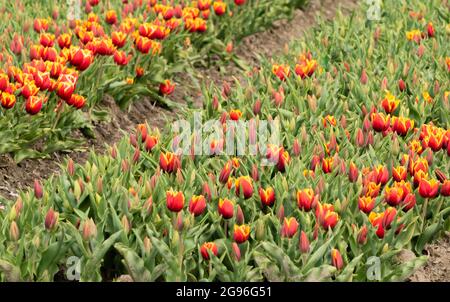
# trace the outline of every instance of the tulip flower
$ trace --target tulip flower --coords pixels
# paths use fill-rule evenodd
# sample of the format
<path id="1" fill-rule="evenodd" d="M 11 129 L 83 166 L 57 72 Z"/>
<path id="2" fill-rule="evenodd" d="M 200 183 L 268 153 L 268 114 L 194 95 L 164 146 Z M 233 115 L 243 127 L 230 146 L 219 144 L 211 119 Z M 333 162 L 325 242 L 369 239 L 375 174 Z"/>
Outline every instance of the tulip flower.
<path id="1" fill-rule="evenodd" d="M 319 202 L 316 208 L 316 216 L 319 224 L 326 230 L 330 229 L 329 228 L 333 229 L 336 225 L 339 220 L 339 215 L 333 210 L 333 206 L 328 204 L 321 204 Z"/>
<path id="2" fill-rule="evenodd" d="M 267 206 L 271 207 L 274 204 L 275 200 L 275 192 L 273 188 L 271 187 L 265 188 L 267 189 L 260 188 L 259 191 L 260 198 L 263 206 Z"/>
<path id="3" fill-rule="evenodd" d="M 229 114 L 230 118 L 230 119 L 235 121 L 239 120 L 242 115 L 242 112 L 240 110 L 236 109 L 237 110 L 231 110 Z"/>
<path id="4" fill-rule="evenodd" d="M 252 180 L 250 176 L 241 176 L 235 180 L 235 190 L 236 196 L 238 196 L 239 197 L 241 192 L 242 192 L 245 199 L 249 199 L 253 194 L 253 187 Z"/>
<path id="5" fill-rule="evenodd" d="M 128 58 L 124 51 L 115 51 L 113 55 L 114 62 L 118 65 L 121 66 L 127 65 L 128 63 Z"/>
<path id="6" fill-rule="evenodd" d="M 221 171 L 219 178 L 219 181 L 224 184 L 227 183 L 228 180 L 233 170 L 233 166 L 232 161 L 228 161 L 225 165 Z"/>
<path id="7" fill-rule="evenodd" d="M 435 30 L 433 26 L 432 22 L 429 22 L 427 25 L 427 31 L 428 37 L 432 38 L 433 37 L 435 36 Z"/>
<path id="8" fill-rule="evenodd" d="M 372 113 L 371 117 L 372 123 L 372 127 L 375 131 L 379 132 L 383 132 L 387 130 L 389 128 L 390 124 L 390 117 L 389 115 L 385 116 L 384 114 L 380 113 Z"/>
<path id="9" fill-rule="evenodd" d="M 168 95 L 172 94 L 175 88 L 175 84 L 171 84 L 173 83 L 169 80 L 165 80 L 164 82 L 160 84 L 159 91 L 161 95 Z"/>
<path id="10" fill-rule="evenodd" d="M 226 13 L 226 6 L 227 6 L 225 2 L 218 1 L 214 1 L 213 6 L 214 11 L 216 15 L 221 16 Z"/>
<path id="11" fill-rule="evenodd" d="M 412 193 L 408 193 L 404 199 L 403 198 L 402 205 L 402 209 L 405 213 L 406 212 L 413 208 L 416 204 L 416 198 L 414 194 Z"/>
<path id="12" fill-rule="evenodd" d="M 402 188 L 401 187 L 397 187 L 395 186 L 391 188 L 392 187 L 387 186 L 385 190 L 385 199 L 387 203 L 391 206 L 396 206 L 400 204 L 403 199 L 404 192 Z"/>
<path id="13" fill-rule="evenodd" d="M 307 77 L 311 77 L 316 69 L 318 65 L 316 60 L 304 58 L 300 60 L 300 61 L 295 67 L 295 73 L 303 79 Z"/>
<path id="14" fill-rule="evenodd" d="M 314 208 L 318 201 L 318 195 L 315 195 L 313 190 L 311 188 L 307 188 L 307 189 L 297 191 L 297 202 L 299 209 L 304 210 L 302 211 L 308 212 L 313 208 Z"/>
<path id="15" fill-rule="evenodd" d="M 393 117 L 392 120 L 393 124 L 392 127 L 394 131 L 398 134 L 402 136 L 406 136 L 406 135 L 410 130 L 414 128 L 414 122 L 413 120 L 401 117 Z"/>
<path id="16" fill-rule="evenodd" d="M 378 185 L 379 184 L 383 185 L 387 183 L 389 179 L 389 172 L 386 166 L 380 165 L 374 169 L 375 177 L 376 177 L 375 181 Z"/>
<path id="17" fill-rule="evenodd" d="M 284 218 L 283 224 L 281 232 L 281 236 L 284 237 L 292 238 L 295 234 L 297 231 L 299 225 L 297 221 L 294 217 L 289 217 L 291 218 Z"/>
<path id="18" fill-rule="evenodd" d="M 165 153 L 161 152 L 160 157 L 160 162 L 159 160 L 160 167 L 162 170 L 168 173 L 172 173 L 180 168 L 180 162 L 178 156 L 173 153 L 169 152 Z"/>
<path id="19" fill-rule="evenodd" d="M 150 135 L 146 137 L 145 142 L 145 148 L 149 153 L 158 143 L 158 137 L 151 135 Z"/>
<path id="20" fill-rule="evenodd" d="M 25 105 L 26 112 L 30 114 L 30 115 L 34 115 L 40 112 L 42 108 L 44 101 L 46 101 L 47 100 L 43 97 L 39 96 L 31 96 L 26 100 Z"/>
<path id="21" fill-rule="evenodd" d="M 396 110 L 398 106 L 400 101 L 399 100 L 395 98 L 395 96 L 388 91 L 387 91 L 385 96 L 381 103 L 382 106 L 387 114 L 391 114 L 392 113 Z"/>
<path id="22" fill-rule="evenodd" d="M 38 33 L 39 33 L 42 31 L 44 32 L 48 30 L 49 26 L 49 21 L 46 19 L 40 18 L 42 19 L 35 19 L 33 25 L 34 30 Z"/>
<path id="23" fill-rule="evenodd" d="M 193 195 L 189 203 L 189 210 L 194 216 L 198 216 L 202 214 L 204 211 L 206 207 L 206 200 L 204 196 L 202 195 Z"/>
<path id="24" fill-rule="evenodd" d="M 117 22 L 117 15 L 115 11 L 113 10 L 109 10 L 106 12 L 106 16 L 105 19 L 106 23 L 111 24 L 116 24 Z"/>
<path id="25" fill-rule="evenodd" d="M 449 179 L 445 179 L 443 183 L 440 191 L 440 194 L 445 197 L 450 196 L 450 181 Z"/>
<path id="26" fill-rule="evenodd" d="M 239 225 L 234 225 L 234 241 L 239 244 L 240 244 L 248 240 L 250 235 L 250 227 L 249 225 L 245 225 L 237 226 Z"/>
<path id="27" fill-rule="evenodd" d="M 283 81 L 290 76 L 290 69 L 288 65 L 280 64 L 282 65 L 274 64 L 272 67 L 272 73 L 276 76 L 282 81 Z"/>
<path id="28" fill-rule="evenodd" d="M 14 94 L 12 94 L 5 92 L 0 92 L 1 94 L 0 98 L 1 102 L 1 106 L 6 109 L 10 109 L 13 108 L 16 102 L 16 98 Z"/>
<path id="29" fill-rule="evenodd" d="M 217 245 L 213 242 L 206 242 L 201 245 L 200 252 L 204 260 L 209 260 L 210 256 L 209 257 L 210 253 L 213 255 L 217 256 L 218 254 L 218 250 Z"/>
<path id="30" fill-rule="evenodd" d="M 184 196 L 182 192 L 180 191 L 174 191 L 171 189 L 168 191 L 166 191 L 166 197 L 167 207 L 170 211 L 175 212 L 179 212 L 183 209 L 184 203 Z"/>
<path id="31" fill-rule="evenodd" d="M 385 232 L 384 228 L 383 227 L 382 222 L 384 215 L 384 213 L 379 213 L 371 212 L 369 215 L 369 220 L 373 226 L 377 228 L 376 233 L 376 235 L 380 238 L 384 238 Z"/>
<path id="32" fill-rule="evenodd" d="M 367 214 L 368 214 L 372 211 L 375 206 L 375 201 L 372 197 L 368 196 L 363 196 L 358 198 L 358 208 L 363 212 Z"/>
<path id="33" fill-rule="evenodd" d="M 322 161 L 322 168 L 323 172 L 327 174 L 332 172 L 333 170 L 333 161 L 334 161 L 333 157 L 329 157 L 327 158 L 323 158 Z"/>
<path id="34" fill-rule="evenodd" d="M 331 251 L 331 255 L 332 265 L 336 267 L 337 270 L 341 270 L 342 269 L 344 265 L 342 257 L 340 251 L 336 249 L 332 249 Z"/>
<path id="35" fill-rule="evenodd" d="M 111 38 L 113 45 L 117 47 L 117 48 L 121 48 L 125 45 L 127 36 L 126 34 L 120 31 L 113 31 L 111 34 Z"/>
<path id="36" fill-rule="evenodd" d="M 403 166 L 398 166 L 394 168 L 393 167 L 392 173 L 393 179 L 398 182 L 404 180 L 402 181 L 406 180 L 407 176 L 407 169 Z"/>
<path id="37" fill-rule="evenodd" d="M 229 219 L 233 217 L 234 213 L 234 202 L 226 198 L 222 199 L 223 198 L 219 199 L 218 208 L 219 213 L 221 214 L 224 219 Z"/>
<path id="38" fill-rule="evenodd" d="M 71 35 L 67 33 L 62 33 L 64 34 L 59 35 L 57 39 L 58 44 L 61 49 L 65 48 L 69 48 L 70 47 L 72 43 L 71 38 L 72 40 L 72 36 Z"/>
<path id="39" fill-rule="evenodd" d="M 419 194 L 424 198 L 433 198 L 437 196 L 438 195 L 439 187 L 439 182 L 435 179 L 427 180 L 429 179 L 423 178 L 419 181 Z"/>

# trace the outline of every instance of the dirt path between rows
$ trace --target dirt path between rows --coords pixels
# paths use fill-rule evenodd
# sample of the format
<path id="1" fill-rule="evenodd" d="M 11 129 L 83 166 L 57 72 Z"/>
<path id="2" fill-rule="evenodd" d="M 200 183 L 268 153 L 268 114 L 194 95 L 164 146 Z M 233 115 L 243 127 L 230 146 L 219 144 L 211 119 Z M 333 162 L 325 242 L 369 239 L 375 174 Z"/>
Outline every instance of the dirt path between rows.
<path id="1" fill-rule="evenodd" d="M 297 10 L 292 21 L 283 20 L 278 22 L 269 30 L 245 38 L 242 43 L 235 47 L 236 54 L 250 66 L 258 66 L 258 55 L 269 57 L 283 51 L 288 43 L 292 40 L 300 38 L 308 28 L 315 25 L 317 14 L 326 19 L 333 18 L 339 6 L 344 14 L 349 12 L 356 7 L 358 0 L 310 0 L 310 4 L 303 10 Z M 82 163 L 87 159 L 90 148 L 98 152 L 104 152 L 106 146 L 115 143 L 122 137 L 123 133 L 135 128 L 136 124 L 146 121 L 152 126 L 163 128 L 168 121 L 175 119 L 176 111 L 167 110 L 157 106 L 151 99 L 145 99 L 134 103 L 126 114 L 119 109 L 111 98 L 105 98 L 103 102 L 106 107 L 110 109 L 112 120 L 108 123 L 100 123 L 95 125 L 96 138 L 85 142 L 86 152 L 73 152 L 69 155 L 75 162 Z M 16 165 L 8 155 L 0 155 L 0 194 L 7 198 L 14 199 L 17 195 L 17 191 L 32 185 L 34 179 L 45 179 L 54 174 L 58 174 L 60 165 L 68 155 L 55 152 L 50 159 L 26 160 Z M 409 279 L 410 281 L 422 282 L 431 281 L 450 281 L 450 237 L 447 236 L 425 247 L 430 258 L 426 266 L 420 269 Z M 224 81 L 231 81 L 239 72 L 238 68 L 231 64 L 221 73 L 216 67 L 200 70 L 201 80 L 207 83 L 214 82 L 219 85 Z M 183 77 L 177 81 L 184 84 L 178 86 L 171 100 L 180 103 L 185 103 L 187 98 L 193 99 L 196 106 L 201 106 L 200 92 L 189 85 L 190 80 Z"/>

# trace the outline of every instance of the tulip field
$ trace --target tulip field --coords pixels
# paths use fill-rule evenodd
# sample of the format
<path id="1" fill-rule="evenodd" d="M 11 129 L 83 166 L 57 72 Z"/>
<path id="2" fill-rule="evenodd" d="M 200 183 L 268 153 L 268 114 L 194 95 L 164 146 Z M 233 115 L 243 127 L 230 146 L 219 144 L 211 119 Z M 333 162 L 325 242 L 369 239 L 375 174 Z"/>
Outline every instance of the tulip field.
<path id="1" fill-rule="evenodd" d="M 450 232 L 450 2 L 437 0 L 413 0 L 383 1 L 379 20 L 368 20 L 369 6 L 363 0 L 351 15 L 337 14 L 333 21 L 322 20 L 275 57 L 261 57 L 257 67 L 244 69 L 233 49 L 243 38 L 271 27 L 275 21 L 290 18 L 296 9 L 307 7 L 307 1 L 291 0 L 158 1 L 154 0 L 115 1 L 91 0 L 83 1 L 80 19 L 68 21 L 69 6 L 52 7 L 32 0 L 22 0 L 1 8 L 3 49 L 0 55 L 0 154 L 8 154 L 19 163 L 24 159 L 48 157 L 57 151 L 71 151 L 93 135 L 93 122 L 106 121 L 108 113 L 101 101 L 108 94 L 125 111 L 133 103 L 149 97 L 165 108 L 178 109 L 176 118 L 163 129 L 152 127 L 144 120 L 118 142 L 107 146 L 107 152 L 90 152 L 87 162 L 79 163 L 68 156 L 59 173 L 45 180 L 38 179 L 15 198 L 0 198 L 0 281 L 117 281 L 126 278 L 133 281 L 404 281 L 426 264 L 425 246 Z M 233 64 L 243 68 L 234 75 L 235 83 L 203 83 L 201 92 L 202 108 L 180 107 L 170 96 L 182 83 L 174 84 L 181 74 L 195 77 L 196 69 Z M 211 123 L 219 133 L 232 134 L 243 133 L 241 150 L 223 136 L 211 136 Z M 259 131 L 267 124 L 271 126 L 272 142 Z M 183 137 L 183 130 L 195 129 Z M 81 131 L 83 136 L 74 136 L 75 131 Z M 408 260 L 399 257 L 407 252 Z"/>

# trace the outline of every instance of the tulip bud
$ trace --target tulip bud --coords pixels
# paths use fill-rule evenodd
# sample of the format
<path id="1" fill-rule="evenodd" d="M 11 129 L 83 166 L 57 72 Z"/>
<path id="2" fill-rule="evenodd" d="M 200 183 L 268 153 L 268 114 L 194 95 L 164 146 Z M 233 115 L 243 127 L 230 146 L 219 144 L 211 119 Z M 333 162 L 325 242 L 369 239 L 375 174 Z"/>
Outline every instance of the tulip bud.
<path id="1" fill-rule="evenodd" d="M 50 208 L 46 215 L 45 222 L 45 228 L 48 230 L 53 230 L 56 226 L 58 222 L 59 214 L 60 213 L 56 212 L 51 208 Z"/>
<path id="2" fill-rule="evenodd" d="M 255 182 L 259 180 L 259 176 L 258 167 L 254 164 L 252 167 L 252 178 Z"/>
<path id="3" fill-rule="evenodd" d="M 144 249 L 147 255 L 150 254 L 152 246 L 152 244 L 150 238 L 146 236 L 143 241 L 144 247 Z"/>
<path id="4" fill-rule="evenodd" d="M 368 79 L 365 69 L 363 69 L 361 73 L 361 75 L 360 80 L 361 84 L 366 85 L 368 81 Z"/>
<path id="5" fill-rule="evenodd" d="M 364 225 L 360 230 L 357 237 L 357 241 L 359 244 L 364 245 L 367 241 L 367 236 L 368 230 L 366 225 Z"/>
<path id="6" fill-rule="evenodd" d="M 402 92 L 406 90 L 406 83 L 402 80 L 404 79 L 400 79 L 398 82 L 398 86 L 400 91 Z"/>
<path id="7" fill-rule="evenodd" d="M 128 234 L 131 228 L 130 222 L 129 221 L 126 215 L 124 215 L 121 220 L 122 227 L 124 231 L 125 234 Z"/>
<path id="8" fill-rule="evenodd" d="M 212 106 L 213 110 L 218 110 L 219 106 L 219 100 L 217 96 L 215 95 L 214 94 L 212 101 Z"/>
<path id="9" fill-rule="evenodd" d="M 232 245 L 233 254 L 233 258 L 238 262 L 239 262 L 241 258 L 241 254 L 240 249 L 237 243 L 235 242 L 233 242 Z"/>
<path id="10" fill-rule="evenodd" d="M 110 151 L 111 153 L 111 157 L 114 159 L 118 158 L 117 157 L 117 149 L 115 145 L 113 146 L 112 146 Z"/>
<path id="11" fill-rule="evenodd" d="M 143 206 L 143 208 L 148 215 L 150 215 L 151 214 L 153 201 L 152 196 L 150 196 L 145 202 Z"/>
<path id="12" fill-rule="evenodd" d="M 92 218 L 89 218 L 89 219 L 85 221 L 83 226 L 82 235 L 84 240 L 87 241 L 97 236 L 97 228 Z"/>
<path id="13" fill-rule="evenodd" d="M 240 206 L 240 205 L 237 206 L 236 223 L 239 225 L 244 224 L 245 219 L 244 214 Z"/>
<path id="14" fill-rule="evenodd" d="M 75 169 L 73 160 L 70 158 L 68 161 L 67 168 L 68 174 L 71 176 L 73 176 L 75 172 Z"/>
<path id="15" fill-rule="evenodd" d="M 293 152 L 294 156 L 299 156 L 301 151 L 300 152 L 300 147 L 299 140 L 296 138 L 295 137 L 293 144 Z"/>
<path id="16" fill-rule="evenodd" d="M 299 243 L 299 246 L 301 253 L 306 254 L 304 253 L 309 253 L 310 249 L 310 243 L 308 238 L 305 232 L 303 231 L 301 231 Z"/>
<path id="17" fill-rule="evenodd" d="M 277 215 L 277 217 L 280 221 L 281 223 L 284 219 L 285 215 L 284 207 L 282 203 L 278 210 Z"/>
<path id="18" fill-rule="evenodd" d="M 37 199 L 41 199 L 43 196 L 43 190 L 42 186 L 38 180 L 35 180 L 34 183 L 34 194 Z"/>
<path id="19" fill-rule="evenodd" d="M 265 238 L 265 225 L 263 219 L 259 219 L 256 224 L 255 235 L 257 240 L 260 241 L 264 240 Z"/>
<path id="20" fill-rule="evenodd" d="M 343 261 L 342 257 L 338 249 L 332 249 L 331 253 L 332 265 L 336 267 L 337 270 L 341 270 L 342 269 L 344 264 Z"/>
<path id="21" fill-rule="evenodd" d="M 135 151 L 133 155 L 133 163 L 137 163 L 139 161 L 140 155 L 140 150 L 137 146 L 135 149 Z"/>
<path id="22" fill-rule="evenodd" d="M 349 166 L 349 179 L 351 182 L 355 182 L 358 178 L 359 174 L 358 168 L 356 166 L 352 161 Z"/>
<path id="23" fill-rule="evenodd" d="M 417 55 L 420 57 L 422 57 L 425 51 L 425 46 L 424 48 L 423 44 L 420 44 L 417 51 Z"/>
<path id="24" fill-rule="evenodd" d="M 257 99 L 254 104 L 253 107 L 253 112 L 256 116 L 257 115 L 261 112 L 261 101 L 258 99 Z"/>
<path id="25" fill-rule="evenodd" d="M 9 234 L 10 236 L 10 240 L 14 241 L 18 241 L 20 236 L 20 232 L 17 223 L 14 221 L 12 221 L 10 226 L 10 230 Z"/>
<path id="26" fill-rule="evenodd" d="M 369 132 L 368 136 L 367 137 L 366 144 L 369 145 L 373 145 L 374 143 L 374 139 L 373 132 Z"/>

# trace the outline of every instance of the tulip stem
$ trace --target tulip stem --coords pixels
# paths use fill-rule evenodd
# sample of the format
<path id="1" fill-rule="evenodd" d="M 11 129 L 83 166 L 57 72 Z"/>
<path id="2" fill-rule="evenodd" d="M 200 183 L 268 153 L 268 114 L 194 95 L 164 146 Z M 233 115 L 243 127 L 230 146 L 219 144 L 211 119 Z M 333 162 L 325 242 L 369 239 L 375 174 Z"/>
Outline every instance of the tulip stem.
<path id="1" fill-rule="evenodd" d="M 439 213 L 441 209 L 444 199 L 445 198 L 441 197 L 439 202 L 437 208 L 435 215 L 435 217 L 433 217 L 433 222 L 435 218 L 439 217 Z"/>
<path id="2" fill-rule="evenodd" d="M 425 222 L 427 213 L 427 209 L 429 200 L 429 198 L 426 198 L 422 206 L 422 220 L 421 231 L 423 232 L 425 226 Z"/>
<path id="3" fill-rule="evenodd" d="M 228 238 L 228 224 L 227 220 L 224 220 L 224 229 L 225 237 Z"/>

